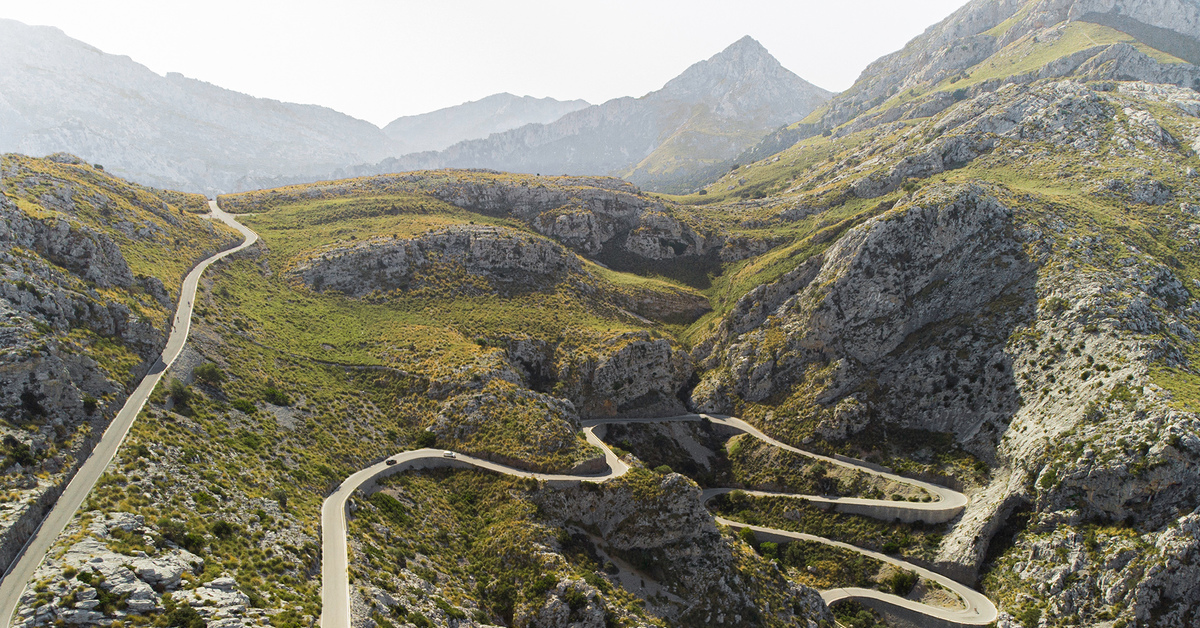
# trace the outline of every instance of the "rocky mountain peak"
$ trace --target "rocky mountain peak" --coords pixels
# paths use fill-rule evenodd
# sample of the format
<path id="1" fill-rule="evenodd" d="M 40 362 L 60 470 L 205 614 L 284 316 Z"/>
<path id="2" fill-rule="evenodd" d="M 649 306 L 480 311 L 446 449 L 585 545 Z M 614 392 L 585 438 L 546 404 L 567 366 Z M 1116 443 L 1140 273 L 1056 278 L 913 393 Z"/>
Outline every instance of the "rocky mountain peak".
<path id="1" fill-rule="evenodd" d="M 751 106 L 762 106 L 768 100 L 778 102 L 780 98 L 803 100 L 807 105 L 813 94 L 824 92 L 783 67 L 760 42 L 747 35 L 708 59 L 695 63 L 665 85 L 662 89 L 647 96 L 695 103 L 710 102 L 730 94 L 753 95 Z M 725 115 L 736 115 L 734 111 L 725 111 Z"/>

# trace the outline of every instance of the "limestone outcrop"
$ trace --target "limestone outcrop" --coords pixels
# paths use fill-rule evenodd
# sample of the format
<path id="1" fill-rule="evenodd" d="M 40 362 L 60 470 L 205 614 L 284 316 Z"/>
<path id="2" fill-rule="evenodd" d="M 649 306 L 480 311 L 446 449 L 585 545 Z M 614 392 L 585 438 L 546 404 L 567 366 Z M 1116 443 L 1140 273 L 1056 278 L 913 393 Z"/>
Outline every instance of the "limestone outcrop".
<path id="1" fill-rule="evenodd" d="M 684 625 L 705 626 L 769 623 L 764 615 L 775 614 L 775 621 L 794 621 L 810 627 L 831 619 L 816 591 L 790 582 L 777 570 L 758 571 L 758 578 L 747 578 L 738 569 L 741 548 L 731 538 L 720 533 L 700 499 L 700 490 L 694 483 L 677 474 L 657 475 L 643 470 L 634 472 L 633 477 L 593 486 L 541 492 L 535 499 L 550 523 L 587 529 L 607 552 L 620 558 L 637 560 L 642 572 L 658 576 L 674 609 L 672 620 Z"/>
<path id="2" fill-rule="evenodd" d="M 482 226 L 456 226 L 409 239 L 374 239 L 351 245 L 330 247 L 297 263 L 291 273 L 316 291 L 333 290 L 355 297 L 378 291 L 384 293 L 443 283 L 446 275 L 459 271 L 480 279 L 489 290 L 500 294 L 550 288 L 571 274 L 582 272 L 582 264 L 577 256 L 560 245 L 516 230 Z M 466 290 L 482 287 L 464 283 L 451 289 Z"/>

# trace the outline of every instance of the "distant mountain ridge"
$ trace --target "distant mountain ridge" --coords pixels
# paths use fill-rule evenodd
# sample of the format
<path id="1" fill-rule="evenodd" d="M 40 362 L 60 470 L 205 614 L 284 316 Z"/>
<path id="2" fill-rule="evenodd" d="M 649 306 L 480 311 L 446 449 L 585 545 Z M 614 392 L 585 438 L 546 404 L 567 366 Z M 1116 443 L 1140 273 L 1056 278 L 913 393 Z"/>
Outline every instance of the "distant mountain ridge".
<path id="1" fill-rule="evenodd" d="M 173 73 L 163 77 L 127 57 L 108 54 L 49 27 L 33 27 L 11 20 L 0 20 L 0 43 L 5 51 L 5 63 L 0 64 L 0 152 L 18 152 L 36 156 L 66 151 L 105 165 L 110 171 L 151 186 L 209 192 L 252 188 L 278 177 L 315 176 L 346 164 L 385 157 L 392 152 L 389 138 L 374 125 L 327 108 L 251 97 Z"/>
<path id="2" fill-rule="evenodd" d="M 583 100 L 560 101 L 552 98 L 519 97 L 508 93 L 499 93 L 480 99 L 418 115 L 400 117 L 383 127 L 383 131 L 397 144 L 398 154 L 405 153 L 442 150 L 460 141 L 481 138 L 532 123 L 550 123 L 568 113 L 587 107 L 589 103 Z"/>
<path id="3" fill-rule="evenodd" d="M 337 169 L 408 152 L 408 146 L 443 146 L 532 122 L 550 121 L 588 104 L 583 101 L 560 101 L 499 94 L 478 101 L 392 122 L 387 130 L 328 108 L 253 97 L 173 73 L 161 76 L 126 56 L 111 55 L 50 27 L 33 26 L 0 18 L 0 46 L 4 51 L 4 62 L 0 64 L 0 151 L 41 156 L 65 151 L 106 167 L 110 172 L 147 185 L 212 194 L 318 180 Z"/>
<path id="4" fill-rule="evenodd" d="M 517 172 L 589 175 L 613 174 L 653 190 L 679 190 L 691 188 L 728 168 L 738 154 L 781 125 L 800 120 L 827 101 L 831 95 L 787 70 L 758 42 L 747 36 L 705 61 L 694 64 L 662 88 L 640 98 L 624 97 L 569 113 L 549 124 L 531 124 L 482 139 L 460 142 L 440 152 L 419 153 L 339 171 L 337 176 L 374 174 L 443 167 L 486 168 Z"/>

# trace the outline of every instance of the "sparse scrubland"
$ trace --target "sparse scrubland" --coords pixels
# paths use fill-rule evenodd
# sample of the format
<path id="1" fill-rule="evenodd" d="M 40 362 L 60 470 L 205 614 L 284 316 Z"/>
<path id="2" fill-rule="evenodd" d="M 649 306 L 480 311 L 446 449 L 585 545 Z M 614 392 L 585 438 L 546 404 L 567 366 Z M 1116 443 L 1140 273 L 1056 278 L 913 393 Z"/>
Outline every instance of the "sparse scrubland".
<path id="1" fill-rule="evenodd" d="M 309 626 L 320 613 L 319 512 L 323 497 L 347 475 L 400 450 L 434 445 L 545 473 L 592 465 L 599 452 L 580 437 L 582 419 L 707 413 L 735 415 L 790 446 L 855 458 L 963 491 L 971 497 L 963 514 L 945 525 L 906 524 L 826 511 L 814 502 L 733 492 L 702 504 L 701 489 L 719 487 L 920 502 L 931 498 L 920 489 L 823 464 L 702 422 L 606 426 L 605 438 L 633 469 L 613 482 L 566 487 L 462 470 L 406 471 L 353 498 L 349 532 L 354 623 L 361 628 L 442 625 L 584 626 L 873 624 L 884 620 L 859 605 L 825 609 L 813 589 L 864 585 L 944 606 L 946 590 L 870 558 L 819 544 L 763 542 L 715 524 L 712 516 L 837 539 L 926 564 L 982 589 L 1000 608 L 999 626 L 1187 626 L 1197 618 L 1200 511 L 1200 377 L 1195 369 L 1200 280 L 1200 70 L 1180 58 L 1169 34 L 1124 26 L 1102 16 L 1067 22 L 1055 3 L 975 3 L 871 67 L 857 85 L 746 154 L 752 157 L 689 196 L 653 196 L 617 179 L 445 170 L 365 177 L 219 197 L 262 240 L 204 275 L 189 345 L 137 421 L 121 452 L 29 588 L 18 619 L 33 627 L 76 617 L 136 625 Z M 3 292 L 18 365 L 74 341 L 109 382 L 100 395 L 11 392 L 5 430 L 50 435 L 31 414 L 68 415 L 89 404 L 109 416 L 153 342 L 131 346 L 126 336 L 59 319 L 49 283 L 138 311 L 159 333 L 179 277 L 201 254 L 229 243 L 228 234 L 197 218 L 196 198 L 139 190 L 142 223 L 100 218 L 108 205 L 61 186 L 100 176 L 90 166 L 7 157 L 5 244 L 22 220 L 55 234 L 49 211 L 96 221 L 127 260 L 125 283 L 109 285 L 33 241 L 8 248 Z M 8 442 L 10 500 L 43 471 L 70 434 Z M 1125 1 L 1129 19 L 1156 20 Z"/>

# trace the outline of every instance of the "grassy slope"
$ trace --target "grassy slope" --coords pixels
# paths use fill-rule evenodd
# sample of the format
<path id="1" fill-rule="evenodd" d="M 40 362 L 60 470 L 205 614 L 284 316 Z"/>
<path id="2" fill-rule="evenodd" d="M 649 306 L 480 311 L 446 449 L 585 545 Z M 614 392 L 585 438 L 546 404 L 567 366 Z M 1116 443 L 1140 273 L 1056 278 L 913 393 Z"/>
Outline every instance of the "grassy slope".
<path id="1" fill-rule="evenodd" d="M 207 202 L 202 195 L 159 190 L 125 182 L 86 164 L 68 164 L 10 154 L 3 156 L 3 192 L 17 201 L 18 206 L 30 216 L 39 220 L 57 219 L 84 225 L 106 234 L 115 241 L 135 275 L 153 276 L 161 280 L 170 293 L 176 293 L 184 277 L 194 264 L 212 251 L 219 242 L 212 237 L 205 225 L 212 224 L 194 215 L 207 212 Z M 122 222 L 159 229 L 163 235 L 147 238 L 130 237 L 116 226 Z M 40 199 L 44 194 L 53 197 L 69 196 L 74 202 L 74 211 L 69 214 L 47 207 Z M 237 232 L 222 224 L 213 224 L 220 236 L 232 240 Z"/>
<path id="2" fill-rule="evenodd" d="M 244 218 L 247 224 L 259 233 L 268 249 L 264 260 L 273 272 L 266 282 L 243 261 L 227 288 L 238 305 L 240 318 L 276 347 L 314 358 L 366 364 L 392 364 L 436 376 L 477 358 L 481 350 L 472 343 L 477 336 L 493 338 L 527 336 L 554 341 L 569 339 L 584 344 L 620 333 L 649 327 L 620 313 L 601 302 L 591 301 L 562 285 L 550 292 L 532 292 L 512 297 L 455 295 L 452 277 L 441 287 L 375 299 L 349 299 L 334 293 L 318 293 L 288 282 L 283 275 L 295 262 L 325 248 L 375 236 L 411 236 L 448 225 L 491 224 L 523 229 L 518 222 L 471 213 L 423 196 L 374 196 L 290 205 Z M 644 288 L 672 288 L 667 283 L 604 270 L 599 281 Z"/>
<path id="3" fill-rule="evenodd" d="M 128 183 L 88 164 L 64 163 L 12 154 L 0 157 L 0 188 L 29 218 L 50 225 L 65 222 L 74 228 L 91 229 L 112 239 L 137 279 L 150 276 L 159 279 L 173 299 L 177 294 L 185 274 L 201 259 L 236 242 L 240 237 L 233 229 L 195 216 L 208 211 L 206 199 L 200 195 L 159 190 Z M 133 370 L 143 359 L 118 339 L 107 337 L 82 326 L 53 334 L 72 352 L 93 356 L 110 378 L 128 385 L 133 383 Z M 165 333 L 170 311 L 139 286 L 102 288 L 69 272 L 62 274 L 71 290 L 99 301 L 110 301 L 126 304 L 134 314 Z M 121 228 L 125 225 L 150 230 L 152 235 L 132 237 Z M 15 247 L 13 253 L 31 260 L 41 260 L 39 252 Z"/>

